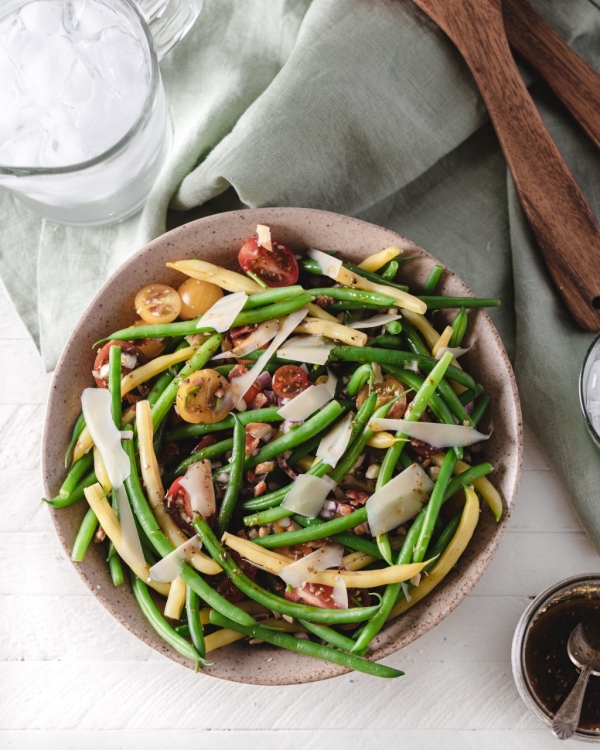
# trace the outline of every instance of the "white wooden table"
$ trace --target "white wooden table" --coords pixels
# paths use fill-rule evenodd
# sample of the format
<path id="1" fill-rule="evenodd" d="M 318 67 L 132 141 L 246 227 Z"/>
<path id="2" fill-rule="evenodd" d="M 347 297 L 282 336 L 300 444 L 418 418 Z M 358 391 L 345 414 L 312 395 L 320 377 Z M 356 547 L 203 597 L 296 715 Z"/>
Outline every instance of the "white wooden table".
<path id="1" fill-rule="evenodd" d="M 32 342 L 4 294 L 0 289 L 0 747 L 24 750 L 122 750 L 193 747 L 231 750 L 245 746 L 271 750 L 332 747 L 353 750 L 385 746 L 451 750 L 538 750 L 560 746 L 524 707 L 513 684 L 510 663 L 511 638 L 518 619 L 530 599 L 546 586 L 568 575 L 600 569 L 600 562 L 531 432 L 526 431 L 524 467 L 520 493 L 512 523 L 492 563 L 472 593 L 444 622 L 406 649 L 385 661 L 404 670 L 407 676 L 391 682 L 356 674 L 306 686 L 258 687 L 238 685 L 195 674 L 155 653 L 114 621 L 84 586 L 58 543 L 46 508 L 39 502 L 42 495 L 39 457 L 46 396 L 50 383 Z"/>

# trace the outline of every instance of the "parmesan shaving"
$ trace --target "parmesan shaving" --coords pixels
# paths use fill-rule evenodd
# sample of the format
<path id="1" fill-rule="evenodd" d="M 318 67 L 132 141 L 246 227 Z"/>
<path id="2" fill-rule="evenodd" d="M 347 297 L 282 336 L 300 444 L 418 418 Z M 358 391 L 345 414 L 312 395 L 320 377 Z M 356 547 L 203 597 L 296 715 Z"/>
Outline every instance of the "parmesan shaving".
<path id="1" fill-rule="evenodd" d="M 343 555 L 343 546 L 339 544 L 328 544 L 283 568 L 279 574 L 284 581 L 295 588 L 301 587 L 315 577 L 318 573 L 330 568 L 339 568 Z"/>
<path id="2" fill-rule="evenodd" d="M 214 303 L 208 311 L 204 313 L 197 323 L 196 328 L 213 328 L 216 332 L 223 333 L 229 330 L 246 303 L 248 296 L 245 292 L 239 291 L 222 297 Z"/>
<path id="3" fill-rule="evenodd" d="M 337 381 L 336 377 L 331 371 L 327 371 L 329 376 L 327 382 L 319 385 L 311 385 L 284 405 L 279 410 L 279 415 L 288 421 L 297 422 L 303 421 L 334 398 Z"/>
<path id="4" fill-rule="evenodd" d="M 316 456 L 334 469 L 344 453 L 350 440 L 352 432 L 353 413 L 349 413 L 346 417 L 335 425 L 321 440 L 316 452 Z"/>
<path id="5" fill-rule="evenodd" d="M 150 575 L 152 580 L 169 583 L 175 580 L 179 575 L 184 566 L 202 547 L 202 543 L 198 537 L 194 536 L 183 543 L 176 548 L 164 558 L 150 568 Z"/>
<path id="6" fill-rule="evenodd" d="M 349 604 L 347 587 L 343 577 L 340 575 L 336 575 L 334 581 L 332 596 L 333 599 L 339 609 L 348 609 Z"/>
<path id="7" fill-rule="evenodd" d="M 317 262 L 324 275 L 334 278 L 342 267 L 342 262 L 341 260 L 321 251 L 312 248 L 308 250 L 308 256 Z"/>
<path id="8" fill-rule="evenodd" d="M 398 527 L 416 515 L 421 509 L 426 499 L 432 491 L 434 485 L 432 481 L 421 467 L 415 463 L 400 473 L 371 496 L 366 503 L 367 515 L 370 531 L 373 536 L 377 536 Z"/>
<path id="9" fill-rule="evenodd" d="M 216 513 L 216 505 L 214 487 L 212 479 L 211 464 L 210 460 L 202 460 L 194 463 L 189 466 L 185 474 L 180 481 L 180 485 L 189 493 L 191 510 L 204 518 L 208 518 Z"/>
<path id="10" fill-rule="evenodd" d="M 308 474 L 302 474 L 296 479 L 281 505 L 285 509 L 309 518 L 316 518 L 321 511 L 328 495 L 335 488 L 335 482 L 326 476 L 320 477 Z"/>
<path id="11" fill-rule="evenodd" d="M 409 437 L 417 439 L 439 448 L 448 447 L 464 447 L 490 438 L 490 436 L 479 432 L 471 427 L 460 425 L 449 425 L 437 423 L 419 422 L 411 422 L 399 419 L 372 418 L 369 423 L 369 427 L 375 431 L 389 430 L 400 431 Z"/>
<path id="12" fill-rule="evenodd" d="M 378 314 L 368 318 L 348 324 L 349 327 L 356 329 L 362 329 L 376 327 L 385 325 L 402 317 L 400 314 Z"/>
<path id="13" fill-rule="evenodd" d="M 290 339 L 286 344 L 279 349 L 278 356 L 282 359 L 284 359 L 312 364 L 325 365 L 328 359 L 330 351 L 334 348 L 335 344 L 326 340 L 320 336 L 312 335 L 306 336 L 297 336 Z"/>

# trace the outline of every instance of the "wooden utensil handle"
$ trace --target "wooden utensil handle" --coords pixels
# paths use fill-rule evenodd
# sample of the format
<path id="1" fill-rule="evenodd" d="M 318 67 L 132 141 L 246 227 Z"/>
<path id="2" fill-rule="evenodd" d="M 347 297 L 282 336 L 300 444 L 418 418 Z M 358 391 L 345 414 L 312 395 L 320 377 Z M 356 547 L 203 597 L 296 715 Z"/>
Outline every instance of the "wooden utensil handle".
<path id="1" fill-rule="evenodd" d="M 538 71 L 581 125 L 595 145 L 600 149 L 600 75 L 579 56 L 538 14 L 527 0 L 503 0 L 503 14 L 505 29 L 510 45 Z"/>
<path id="2" fill-rule="evenodd" d="M 414 0 L 450 37 L 463 55 L 475 78 L 487 107 L 516 186 L 523 207 L 551 275 L 568 308 L 580 327 L 587 331 L 600 332 L 600 229 L 585 199 L 547 130 L 525 87 L 512 57 L 503 25 L 500 0 Z"/>

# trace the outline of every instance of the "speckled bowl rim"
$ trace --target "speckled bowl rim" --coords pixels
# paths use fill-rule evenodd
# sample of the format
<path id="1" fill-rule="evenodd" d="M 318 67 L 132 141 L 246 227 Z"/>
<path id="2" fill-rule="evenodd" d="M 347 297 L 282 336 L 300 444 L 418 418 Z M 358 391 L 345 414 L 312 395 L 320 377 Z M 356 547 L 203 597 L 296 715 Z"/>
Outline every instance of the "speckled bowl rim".
<path id="1" fill-rule="evenodd" d="M 84 328 L 91 310 L 101 306 L 106 291 L 160 248 L 173 248 L 173 260 L 177 257 L 177 246 L 184 243 L 187 235 L 198 231 L 215 234 L 214 226 L 231 225 L 233 238 L 236 221 L 250 234 L 247 227 L 260 223 L 280 225 L 279 238 L 290 226 L 302 219 L 302 227 L 289 231 L 300 233 L 313 224 L 321 224 L 323 229 L 377 238 L 382 246 L 398 245 L 411 255 L 420 255 L 418 275 L 423 276 L 438 260 L 422 248 L 398 234 L 373 224 L 339 214 L 312 209 L 286 207 L 241 210 L 212 215 L 179 227 L 161 236 L 140 249 L 116 270 L 97 293 L 68 340 L 55 370 L 48 401 L 42 446 L 42 470 L 46 497 L 52 497 L 57 490 L 56 466 L 50 457 L 57 451 L 56 417 L 69 407 L 67 398 L 59 405 L 58 383 L 68 375 L 69 361 L 83 344 L 105 336 L 104 330 L 86 336 Z M 497 352 L 494 371 L 501 370 L 505 389 L 502 401 L 511 415 L 506 424 L 513 436 L 506 449 L 509 460 L 502 473 L 508 476 L 509 487 L 503 490 L 504 514 L 486 545 L 467 565 L 468 573 L 452 584 L 449 577 L 421 602 L 384 628 L 374 643 L 375 647 L 369 658 L 376 661 L 397 651 L 427 632 L 453 611 L 479 580 L 499 545 L 512 511 L 518 490 L 522 460 L 522 421 L 519 397 L 513 370 L 498 333 L 486 311 L 473 311 L 476 327 L 489 335 Z M 340 666 L 267 646 L 253 647 L 249 652 L 247 645 L 233 644 L 210 654 L 214 665 L 204 670 L 206 674 L 241 683 L 267 685 L 300 684 L 341 675 L 351 671 Z M 160 653 L 189 668 L 195 666 L 158 638 L 139 612 L 128 585 L 112 590 L 106 567 L 99 555 L 90 550 L 83 564 L 73 564 L 85 584 L 109 612 L 132 633 Z M 65 520 L 65 511 L 49 507 L 59 539 L 69 559 L 73 534 Z M 442 283 L 442 291 L 468 296 L 474 295 L 470 289 L 446 267 L 446 276 Z M 57 443 L 68 445 L 73 420 L 65 419 L 64 434 Z M 389 632 L 408 622 L 408 631 L 395 636 Z M 267 667 L 257 666 L 256 653 L 261 651 L 263 663 L 277 662 Z M 375 243 L 369 245 L 368 253 L 382 249 Z M 469 557 L 469 546 L 464 556 Z"/>

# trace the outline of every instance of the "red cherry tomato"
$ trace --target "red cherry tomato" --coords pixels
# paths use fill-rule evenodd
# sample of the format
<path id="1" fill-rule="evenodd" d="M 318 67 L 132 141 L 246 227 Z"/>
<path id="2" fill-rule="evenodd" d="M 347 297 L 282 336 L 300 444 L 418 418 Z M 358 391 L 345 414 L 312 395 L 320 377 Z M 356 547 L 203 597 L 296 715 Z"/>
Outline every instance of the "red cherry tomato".
<path id="1" fill-rule="evenodd" d="M 127 341 L 119 341 L 111 340 L 98 350 L 94 364 L 92 373 L 98 387 L 103 388 L 108 388 L 108 364 L 110 348 L 115 345 L 120 347 L 122 351 L 122 358 L 121 375 L 123 376 L 130 372 L 138 366 L 147 362 L 147 358 L 137 346 Z"/>
<path id="2" fill-rule="evenodd" d="M 280 287 L 296 284 L 299 276 L 299 267 L 293 252 L 285 246 L 273 240 L 270 249 L 259 244 L 258 239 L 254 237 L 247 240 L 242 247 L 238 255 L 238 262 L 244 271 L 253 273 L 270 287 Z"/>
<path id="3" fill-rule="evenodd" d="M 165 509 L 177 526 L 192 536 L 196 533 L 192 525 L 193 517 L 193 512 L 189 493 L 181 484 L 182 477 L 178 477 L 171 485 L 163 501 Z"/>
<path id="4" fill-rule="evenodd" d="M 286 365 L 279 368 L 274 374 L 272 381 L 272 388 L 276 395 L 282 398 L 293 398 L 307 388 L 310 384 L 307 376 L 301 368 L 295 365 Z"/>
<path id="5" fill-rule="evenodd" d="M 307 605 L 323 608 L 339 609 L 339 605 L 333 600 L 333 587 L 327 585 L 307 583 L 302 588 L 295 588 L 290 591 L 286 590 L 285 595 L 286 599 L 293 602 L 301 602 Z"/>

